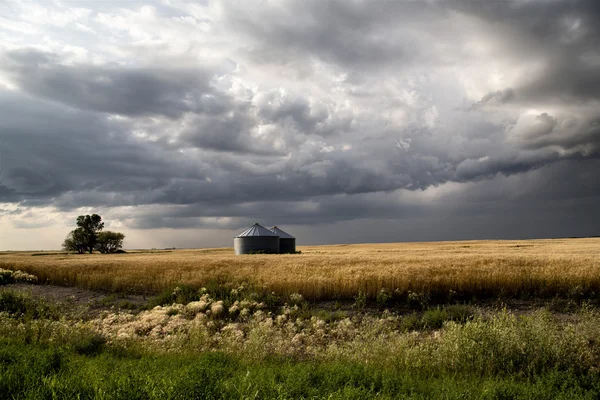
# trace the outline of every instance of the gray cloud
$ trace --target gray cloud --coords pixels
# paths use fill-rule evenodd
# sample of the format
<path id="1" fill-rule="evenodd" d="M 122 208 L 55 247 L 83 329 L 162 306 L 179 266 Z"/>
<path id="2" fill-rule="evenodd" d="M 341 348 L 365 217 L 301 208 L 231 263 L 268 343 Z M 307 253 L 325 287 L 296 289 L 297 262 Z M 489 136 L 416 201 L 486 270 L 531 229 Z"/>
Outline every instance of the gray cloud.
<path id="1" fill-rule="evenodd" d="M 2 67 L 23 91 L 82 109 L 132 116 L 151 115 L 163 115 L 171 118 L 175 118 L 186 112 L 197 112 L 220 113 L 227 109 L 227 101 L 211 88 L 209 81 L 212 75 L 210 71 L 183 69 L 172 70 L 131 68 L 115 65 L 96 66 L 92 65 L 63 65 L 57 55 L 32 49 L 7 51 L 1 59 Z"/>
<path id="2" fill-rule="evenodd" d="M 369 67 L 412 58 L 416 49 L 410 49 L 410 40 L 399 37 L 391 37 L 388 31 L 396 24 L 408 20 L 416 14 L 424 15 L 424 8 L 431 8 L 412 3 L 397 4 L 397 2 L 383 1 L 374 6 L 362 1 L 336 2 L 326 2 L 312 1 L 287 1 L 286 8 L 266 7 L 262 9 L 255 9 L 249 4 L 242 14 L 234 8 L 227 9 L 229 22 L 234 29 L 239 29 L 255 38 L 260 50 L 254 50 L 250 53 L 259 60 L 280 62 L 294 56 L 293 52 L 315 55 L 324 60 L 345 66 L 362 67 Z"/>
<path id="3" fill-rule="evenodd" d="M 495 106 L 504 104 L 514 99 L 514 90 L 509 88 L 508 89 L 500 90 L 493 92 L 491 92 L 482 97 L 480 101 L 473 105 L 472 109 L 474 109 L 485 106 Z"/>
<path id="4" fill-rule="evenodd" d="M 178 155 L 176 151 L 166 149 L 158 144 L 133 138 L 120 124 L 110 121 L 103 116 L 90 113 L 70 110 L 18 95 L 10 95 L 5 92 L 0 98 L 0 118 L 2 169 L 2 184 L 24 199 L 49 196 L 48 201 L 64 192 L 94 189 L 100 191 L 143 191 L 162 185 L 175 175 L 203 180 L 202 165 L 188 163 Z M 164 159 L 170 155 L 172 159 Z"/>
<path id="5" fill-rule="evenodd" d="M 600 7 L 597 1 L 591 0 L 562 0 L 552 1 L 536 0 L 530 1 L 510 0 L 506 2 L 483 2 L 467 0 L 455 0 L 447 3 L 451 8 L 498 23 L 509 23 L 517 29 L 545 42 L 566 43 L 577 42 L 585 46 L 593 46 L 600 32 L 600 28 L 595 24 L 600 16 Z M 577 28 L 585 28 L 578 35 Z"/>
<path id="6" fill-rule="evenodd" d="M 49 176 L 25 167 L 16 167 L 3 171 L 3 184 L 17 193 L 34 194 L 39 194 L 47 192 L 55 186 L 53 179 Z"/>
<path id="7" fill-rule="evenodd" d="M 501 24 L 508 31 L 515 32 L 521 42 L 506 44 L 512 48 L 516 63 L 535 60 L 544 66 L 534 74 L 530 75 L 519 86 L 506 90 L 515 92 L 515 98 L 527 101 L 555 101 L 580 102 L 600 100 L 600 78 L 597 72 L 600 58 L 600 53 L 597 44 L 600 39 L 600 4 L 593 0 L 560 0 L 551 2 L 537 1 L 485 2 L 455 1 L 453 5 L 456 9 L 497 25 Z M 497 98 L 491 93 L 483 98 L 484 103 L 488 97 Z"/>
<path id="8" fill-rule="evenodd" d="M 577 117 L 568 115 L 559 119 L 546 113 L 535 116 L 527 116 L 520 118 L 514 126 L 510 127 L 508 134 L 508 140 L 526 149 L 539 149 L 556 147 L 571 154 L 579 154 L 585 156 L 598 156 L 600 149 L 600 113 L 592 109 L 591 113 L 586 111 Z"/>

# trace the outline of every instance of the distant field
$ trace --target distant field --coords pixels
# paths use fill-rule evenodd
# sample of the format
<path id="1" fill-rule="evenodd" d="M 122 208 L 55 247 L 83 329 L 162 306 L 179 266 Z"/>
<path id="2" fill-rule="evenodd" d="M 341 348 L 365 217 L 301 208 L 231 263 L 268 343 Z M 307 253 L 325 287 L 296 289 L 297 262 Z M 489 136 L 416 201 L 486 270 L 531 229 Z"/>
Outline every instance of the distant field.
<path id="1" fill-rule="evenodd" d="M 299 247 L 303 254 L 289 255 L 255 255 L 235 256 L 231 248 L 187 250 L 135 252 L 113 255 L 95 254 L 87 255 L 15 252 L 0 253 L 0 268 L 22 270 L 37 276 L 41 282 L 86 288 L 129 293 L 156 293 L 179 284 L 200 287 L 212 282 L 237 284 L 243 282 L 260 286 L 279 295 L 299 293 L 308 299 L 352 299 L 360 292 L 370 298 L 375 298 L 382 290 L 404 296 L 409 292 L 444 298 L 449 296 L 478 297 L 526 296 L 551 297 L 557 296 L 586 297 L 600 293 L 600 238 L 580 239 L 528 240 L 524 241 L 475 241 L 312 246 Z"/>

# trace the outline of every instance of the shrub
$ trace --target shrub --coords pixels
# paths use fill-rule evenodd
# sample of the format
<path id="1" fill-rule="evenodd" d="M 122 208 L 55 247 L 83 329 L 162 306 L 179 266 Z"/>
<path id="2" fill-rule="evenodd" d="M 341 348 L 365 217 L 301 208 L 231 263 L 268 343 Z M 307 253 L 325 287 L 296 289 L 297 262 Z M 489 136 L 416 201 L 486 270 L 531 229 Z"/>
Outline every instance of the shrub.
<path id="1" fill-rule="evenodd" d="M 297 293 L 293 293 L 289 295 L 289 300 L 291 305 L 300 305 L 304 300 L 303 296 L 301 294 Z"/>
<path id="2" fill-rule="evenodd" d="M 429 303 L 430 297 L 429 293 L 422 293 L 414 292 L 409 290 L 407 297 L 407 305 L 412 308 L 422 309 L 420 310 L 426 309 Z"/>
<path id="3" fill-rule="evenodd" d="M 59 314 L 56 306 L 52 306 L 42 300 L 33 299 L 30 295 L 16 293 L 13 291 L 5 290 L 0 292 L 0 312 L 6 312 L 10 317 L 21 319 L 37 319 L 44 318 L 57 319 Z"/>
<path id="4" fill-rule="evenodd" d="M 438 329 L 442 328 L 445 322 L 451 321 L 462 324 L 473 319 L 475 316 L 474 310 L 470 306 L 464 305 L 447 305 L 449 306 L 433 308 L 426 310 L 420 317 L 418 313 L 414 312 L 402 318 L 400 325 L 401 330 L 405 331 L 427 329 Z"/>
<path id="5" fill-rule="evenodd" d="M 443 323 L 449 320 L 447 311 L 438 307 L 436 308 L 425 311 L 422 317 L 422 326 L 426 328 L 433 329 L 440 329 L 443 325 Z"/>
<path id="6" fill-rule="evenodd" d="M 457 304 L 453 305 L 449 305 L 444 307 L 444 308 L 447 313 L 448 320 L 449 320 L 461 323 L 467 322 L 475 317 L 475 313 L 472 307 L 466 305 Z"/>
<path id="7" fill-rule="evenodd" d="M 359 310 L 363 310 L 366 306 L 367 302 L 367 297 L 365 292 L 359 290 L 358 294 L 357 295 L 354 299 L 355 300 L 354 305 L 355 308 Z"/>
<path id="8" fill-rule="evenodd" d="M 393 297 L 393 295 L 390 291 L 385 288 L 382 288 L 378 293 L 376 299 L 376 300 L 378 304 L 381 308 L 384 308 L 389 305 L 389 304 Z"/>
<path id="9" fill-rule="evenodd" d="M 147 307 L 148 309 L 158 306 L 169 305 L 174 303 L 185 304 L 199 300 L 201 294 L 198 289 L 187 285 L 179 285 L 164 290 L 159 294 L 150 300 Z"/>
<path id="10" fill-rule="evenodd" d="M 28 283 L 37 283 L 38 279 L 35 275 L 32 275 L 22 271 L 18 270 L 14 271 L 12 270 L 8 270 L 0 268 L 0 285 L 3 285 L 17 282 Z"/>
<path id="11" fill-rule="evenodd" d="M 77 336 L 70 338 L 70 343 L 71 347 L 75 353 L 83 355 L 96 355 L 102 352 L 106 344 L 106 339 L 101 335 L 97 333 L 91 331 L 89 332 L 80 332 Z"/>
<path id="12" fill-rule="evenodd" d="M 13 275 L 13 271 L 10 270 L 0 269 L 0 285 L 10 284 L 15 282 L 14 276 Z"/>

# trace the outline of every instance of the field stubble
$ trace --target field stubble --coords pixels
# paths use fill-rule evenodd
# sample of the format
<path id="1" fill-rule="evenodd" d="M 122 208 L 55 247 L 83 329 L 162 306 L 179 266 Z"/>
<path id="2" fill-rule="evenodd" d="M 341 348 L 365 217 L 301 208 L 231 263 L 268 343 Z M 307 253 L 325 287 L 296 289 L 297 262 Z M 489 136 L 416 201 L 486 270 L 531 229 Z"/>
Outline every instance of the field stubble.
<path id="1" fill-rule="evenodd" d="M 97 254 L 88 255 L 54 254 L 32 257 L 32 253 L 0 253 L 0 268 L 20 270 L 36 275 L 40 282 L 91 289 L 126 293 L 151 294 L 182 284 L 198 288 L 212 282 L 237 284 L 243 282 L 258 286 L 284 296 L 299 292 L 308 300 L 354 299 L 358 292 L 373 300 L 382 290 L 402 295 L 412 292 L 445 299 L 452 295 L 471 298 L 531 296 L 544 297 L 562 296 L 588 298 L 600 294 L 600 238 L 516 241 L 482 241 L 370 244 L 299 247 L 303 254 L 283 255 L 256 255 L 234 256 L 231 249 L 178 250 L 170 252 L 133 252 L 113 255 Z"/>

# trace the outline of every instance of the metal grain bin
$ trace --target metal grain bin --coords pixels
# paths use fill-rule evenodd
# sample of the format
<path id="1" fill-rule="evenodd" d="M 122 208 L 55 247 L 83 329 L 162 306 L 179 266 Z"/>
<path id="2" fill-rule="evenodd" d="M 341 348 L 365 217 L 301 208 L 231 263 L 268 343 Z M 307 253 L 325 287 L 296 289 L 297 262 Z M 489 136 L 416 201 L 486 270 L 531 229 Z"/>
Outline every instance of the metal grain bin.
<path id="1" fill-rule="evenodd" d="M 279 253 L 294 253 L 296 250 L 296 238 L 287 233 L 275 226 L 269 230 L 280 237 L 279 244 Z"/>
<path id="2" fill-rule="evenodd" d="M 279 253 L 279 236 L 257 223 L 256 223 L 236 236 L 234 239 L 234 249 L 236 255 L 258 252 L 271 253 Z"/>

